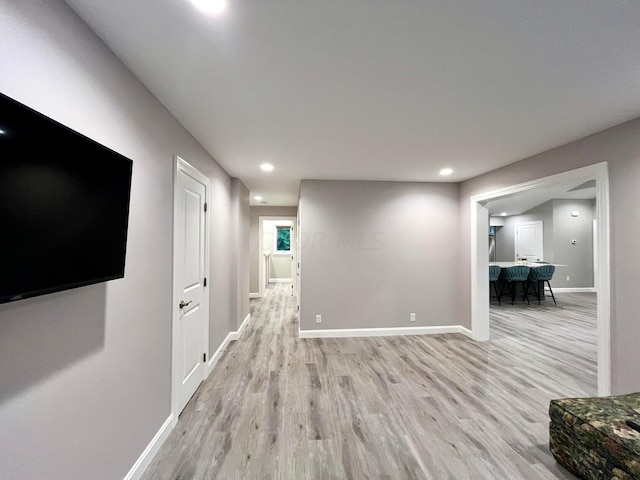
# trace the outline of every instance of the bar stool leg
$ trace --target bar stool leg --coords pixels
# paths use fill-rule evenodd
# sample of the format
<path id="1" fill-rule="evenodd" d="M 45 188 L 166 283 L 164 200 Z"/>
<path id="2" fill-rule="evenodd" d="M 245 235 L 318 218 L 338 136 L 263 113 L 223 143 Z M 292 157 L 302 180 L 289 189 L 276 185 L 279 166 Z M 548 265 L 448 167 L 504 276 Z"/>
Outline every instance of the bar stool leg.
<path id="1" fill-rule="evenodd" d="M 499 305 L 501 305 L 501 303 L 500 296 L 501 296 L 498 292 L 497 286 L 495 281 L 490 282 L 492 283 Z"/>
<path id="2" fill-rule="evenodd" d="M 552 296 L 554 303 L 554 305 L 557 305 L 557 303 L 554 295 L 549 282 L 547 279 L 546 281 L 549 286 L 550 292 Z M 544 283 L 543 281 L 543 285 L 544 287 Z"/>
<path id="3" fill-rule="evenodd" d="M 523 300 L 526 300 L 528 304 L 529 306 L 530 304 L 528 296 L 528 287 L 529 285 L 527 281 L 522 281 L 523 289 Z"/>
<path id="4" fill-rule="evenodd" d="M 511 297 L 512 289 L 510 282 L 509 282 L 505 280 L 502 285 L 501 292 L 500 291 L 501 296 L 503 295 L 505 288 L 508 288 L 508 293 Z"/>

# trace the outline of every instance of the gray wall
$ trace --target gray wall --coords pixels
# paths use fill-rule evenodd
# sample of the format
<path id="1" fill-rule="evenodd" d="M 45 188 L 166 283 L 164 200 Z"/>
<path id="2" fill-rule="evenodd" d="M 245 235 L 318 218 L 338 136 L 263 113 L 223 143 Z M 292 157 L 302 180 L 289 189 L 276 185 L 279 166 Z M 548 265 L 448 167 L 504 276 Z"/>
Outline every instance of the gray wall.
<path id="1" fill-rule="evenodd" d="M 2 60 L 1 91 L 132 159 L 134 164 L 125 278 L 109 282 L 7 304 L 0 306 L 0 479 L 122 480 L 170 414 L 171 362 L 173 154 L 178 154 L 212 179 L 211 215 L 213 222 L 211 245 L 211 298 L 210 341 L 212 352 L 235 326 L 233 288 L 245 288 L 246 280 L 238 279 L 237 259 L 246 242 L 232 242 L 227 226 L 233 225 L 231 179 L 185 130 L 61 0 L 5 0 L 0 3 L 0 56 Z M 243 216 L 247 215 L 248 197 L 241 198 Z"/>
<path id="2" fill-rule="evenodd" d="M 552 287 L 559 288 L 593 287 L 593 245 L 592 222 L 594 217 L 595 207 L 594 200 L 553 199 L 521 215 L 510 216 L 505 218 L 505 226 L 498 229 L 496 237 L 497 251 L 497 261 L 514 261 L 514 247 L 515 227 L 517 223 L 539 220 L 543 222 L 544 260 L 564 265 L 557 267 L 551 282 Z M 575 210 L 581 214 L 577 217 L 572 217 L 571 212 Z M 575 239 L 576 245 L 570 244 Z M 565 280 L 568 275 L 570 280 Z"/>
<path id="3" fill-rule="evenodd" d="M 458 227 L 453 219 L 458 217 L 458 188 L 456 184 L 431 183 L 325 181 L 303 180 L 300 193 L 301 275 L 300 297 L 301 329 L 320 329 L 430 326 L 460 324 L 456 314 L 458 275 Z M 315 314 L 323 315 L 323 324 L 315 324 Z M 409 314 L 416 312 L 417 322 L 409 322 Z"/>
<path id="4" fill-rule="evenodd" d="M 291 256 L 287 255 L 272 255 L 271 258 L 270 280 L 274 280 L 276 279 L 280 280 L 291 279 Z"/>
<path id="5" fill-rule="evenodd" d="M 553 238 L 554 252 L 553 262 L 565 265 L 567 267 L 558 267 L 551 282 L 552 287 L 594 287 L 593 250 L 593 222 L 595 211 L 595 202 L 591 200 L 554 200 L 554 234 Z M 571 211 L 579 211 L 579 217 L 571 217 Z M 576 240 L 576 244 L 572 245 L 572 240 Z M 570 280 L 566 281 L 568 275 Z"/>
<path id="6" fill-rule="evenodd" d="M 239 249 L 242 254 L 238 255 L 236 266 L 236 277 L 237 281 L 232 281 L 232 286 L 235 290 L 234 296 L 236 300 L 232 305 L 232 323 L 229 328 L 236 331 L 249 313 L 249 242 L 250 220 L 250 193 L 247 187 L 237 178 L 231 179 L 232 201 L 232 226 L 233 242 Z M 217 224 L 213 219 L 214 229 Z"/>
<path id="7" fill-rule="evenodd" d="M 297 213 L 297 207 L 286 207 L 250 206 L 250 213 L 249 257 L 250 269 L 250 292 L 255 293 L 259 293 L 259 257 L 258 253 L 259 247 L 259 216 L 277 216 L 296 217 Z"/>
<path id="8" fill-rule="evenodd" d="M 640 374 L 638 370 L 640 355 L 637 343 L 640 336 L 640 323 L 637 319 L 640 308 L 640 297 L 635 291 L 637 273 L 640 269 L 640 258 L 637 254 L 637 247 L 640 243 L 640 195 L 638 189 L 640 182 L 640 118 L 510 165 L 462 183 L 460 193 L 460 219 L 461 259 L 459 285 L 461 295 L 459 299 L 460 316 L 469 327 L 471 315 L 470 285 L 471 281 L 470 208 L 470 196 L 482 193 L 604 161 L 608 161 L 610 189 L 611 273 L 611 323 L 612 385 L 613 393 L 640 391 Z"/>

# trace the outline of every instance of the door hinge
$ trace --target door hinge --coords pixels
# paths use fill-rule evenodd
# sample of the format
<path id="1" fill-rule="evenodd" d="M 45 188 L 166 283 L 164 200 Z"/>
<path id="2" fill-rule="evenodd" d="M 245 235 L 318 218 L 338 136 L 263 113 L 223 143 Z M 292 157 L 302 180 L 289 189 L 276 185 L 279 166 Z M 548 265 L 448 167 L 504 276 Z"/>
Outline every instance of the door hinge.
<path id="1" fill-rule="evenodd" d="M 204 206 L 204 211 L 207 212 L 208 206 L 208 205 L 205 201 Z"/>
<path id="2" fill-rule="evenodd" d="M 205 276 L 203 283 L 204 283 L 204 287 L 208 286 L 207 285 L 207 279 Z"/>
<path id="3" fill-rule="evenodd" d="M 203 362 L 206 362 L 207 358 L 207 357 L 206 353 L 203 353 Z"/>

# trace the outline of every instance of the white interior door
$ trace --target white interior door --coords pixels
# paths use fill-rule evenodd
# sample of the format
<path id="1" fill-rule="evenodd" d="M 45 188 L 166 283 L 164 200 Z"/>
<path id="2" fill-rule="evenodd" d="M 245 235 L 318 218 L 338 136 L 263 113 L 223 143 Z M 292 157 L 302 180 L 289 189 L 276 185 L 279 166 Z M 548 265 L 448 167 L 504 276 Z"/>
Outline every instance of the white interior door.
<path id="1" fill-rule="evenodd" d="M 516 259 L 525 259 L 533 261 L 538 260 L 544 260 L 543 247 L 543 225 L 542 221 L 529 222 L 519 223 L 515 225 L 515 255 Z"/>
<path id="2" fill-rule="evenodd" d="M 175 258 L 174 271 L 174 380 L 176 391 L 177 413 L 181 412 L 204 378 L 206 370 L 206 353 L 208 349 L 208 298 L 206 294 L 207 248 L 207 223 L 206 204 L 208 179 L 179 158 L 175 182 L 174 251 Z"/>

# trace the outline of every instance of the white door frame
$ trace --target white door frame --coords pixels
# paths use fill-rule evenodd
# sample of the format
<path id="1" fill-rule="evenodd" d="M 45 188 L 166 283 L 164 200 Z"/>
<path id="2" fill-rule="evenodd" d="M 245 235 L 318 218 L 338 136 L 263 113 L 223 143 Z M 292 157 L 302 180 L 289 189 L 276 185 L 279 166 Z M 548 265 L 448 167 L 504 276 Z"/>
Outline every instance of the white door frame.
<path id="1" fill-rule="evenodd" d="M 520 226 L 535 225 L 539 225 L 542 236 L 542 245 L 541 256 L 537 258 L 540 260 L 544 260 L 544 230 L 543 221 L 539 220 L 537 221 L 533 221 L 519 222 L 514 224 L 514 261 L 518 261 L 518 244 L 519 240 L 518 233 L 518 227 Z"/>
<path id="2" fill-rule="evenodd" d="M 291 267 L 292 296 L 297 296 L 297 260 L 298 256 L 297 247 L 297 228 L 296 219 L 294 219 L 291 226 L 291 256 L 292 260 Z"/>
<path id="3" fill-rule="evenodd" d="M 298 204 L 298 209 L 296 217 L 296 226 L 297 228 L 296 233 L 295 262 L 295 286 L 294 293 L 296 297 L 296 302 L 297 310 L 300 311 L 300 304 L 301 268 L 301 251 L 300 253 L 301 243 L 300 212 L 300 207 Z"/>
<path id="4" fill-rule="evenodd" d="M 607 396 L 611 394 L 611 336 L 610 313 L 610 264 L 609 181 L 607 161 L 593 165 L 496 190 L 472 196 L 470 200 L 471 242 L 471 325 L 473 339 L 482 341 L 489 339 L 489 283 L 487 279 L 488 263 L 488 237 L 489 215 L 485 205 L 488 200 L 541 187 L 562 183 L 569 180 L 596 181 L 596 205 L 595 216 L 597 220 L 597 263 L 595 270 L 597 277 L 594 284 L 598 286 L 597 295 L 597 365 L 598 395 Z"/>
<path id="5" fill-rule="evenodd" d="M 593 287 L 595 292 L 598 292 L 598 250 L 599 246 L 598 239 L 598 221 L 594 218 L 592 222 L 592 238 L 593 246 L 592 244 L 593 256 Z"/>
<path id="6" fill-rule="evenodd" d="M 210 203 L 211 180 L 177 155 L 175 156 L 174 183 L 173 230 L 173 289 L 172 296 L 173 300 L 172 309 L 172 366 L 171 389 L 171 408 L 174 426 L 180 413 L 178 404 L 180 376 L 178 356 L 180 350 L 179 333 L 179 318 L 180 286 L 176 275 L 179 252 L 176 251 L 178 242 L 175 240 L 179 230 L 175 224 L 177 217 L 178 174 L 184 172 L 204 184 L 206 189 L 205 198 L 206 205 Z M 203 300 L 203 306 L 205 321 L 203 336 L 203 351 L 210 360 L 209 343 L 209 293 L 207 288 Z M 205 213 L 205 244 L 204 253 L 206 278 L 210 279 L 210 217 L 209 208 Z M 205 362 L 204 374 L 205 378 L 208 373 L 208 366 Z"/>
<path id="7" fill-rule="evenodd" d="M 265 273 L 264 268 L 263 243 L 263 221 L 275 221 L 282 220 L 291 222 L 291 226 L 293 230 L 293 234 L 297 235 L 296 221 L 297 217 L 285 216 L 259 216 L 259 242 L 258 255 L 259 277 L 259 296 L 262 297 L 264 296 Z M 290 251 L 293 257 L 292 262 L 297 262 L 297 254 L 294 241 L 291 245 Z M 294 286 L 294 295 L 297 294 L 295 284 L 295 279 L 291 278 L 292 284 Z M 297 236 L 293 239 L 297 238 Z"/>

